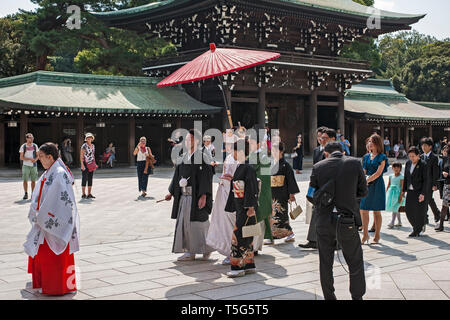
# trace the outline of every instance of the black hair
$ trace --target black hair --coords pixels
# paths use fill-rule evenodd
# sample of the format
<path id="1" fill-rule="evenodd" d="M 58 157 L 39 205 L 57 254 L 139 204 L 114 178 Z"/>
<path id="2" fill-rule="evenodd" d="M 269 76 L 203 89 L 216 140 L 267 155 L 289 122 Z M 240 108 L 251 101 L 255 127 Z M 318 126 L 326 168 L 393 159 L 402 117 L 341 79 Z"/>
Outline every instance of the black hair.
<path id="1" fill-rule="evenodd" d="M 411 146 L 408 151 L 408 154 L 413 153 L 417 155 L 420 155 L 419 149 L 415 146 Z"/>
<path id="2" fill-rule="evenodd" d="M 394 162 L 392 165 L 392 168 L 397 168 L 395 167 L 402 169 L 402 163 L 398 162 Z"/>
<path id="3" fill-rule="evenodd" d="M 328 128 L 324 126 L 319 127 L 316 131 L 316 133 L 322 133 Z"/>
<path id="4" fill-rule="evenodd" d="M 324 151 L 330 154 L 331 154 L 334 152 L 338 151 L 342 153 L 343 151 L 343 149 L 341 143 L 336 141 L 332 141 L 327 143 L 324 149 Z"/>
<path id="5" fill-rule="evenodd" d="M 202 136 L 201 132 L 196 129 L 190 129 L 188 133 L 194 137 L 194 142 L 196 138 L 200 141 L 202 141 Z"/>
<path id="6" fill-rule="evenodd" d="M 51 142 L 48 142 L 41 145 L 42 146 L 38 149 L 47 155 L 51 155 L 53 159 L 53 160 L 57 160 L 59 158 L 59 154 L 58 149 L 55 144 Z"/>
<path id="7" fill-rule="evenodd" d="M 421 139 L 421 145 L 426 144 L 432 147 L 433 147 L 433 145 L 434 143 L 432 138 L 430 137 L 425 137 Z"/>
<path id="8" fill-rule="evenodd" d="M 235 142 L 234 142 L 233 146 L 233 150 L 236 151 L 242 150 L 242 143 L 244 143 L 244 148 L 245 148 L 244 152 L 246 157 L 248 156 L 250 152 L 249 140 L 247 137 L 244 139 L 239 139 Z"/>
<path id="9" fill-rule="evenodd" d="M 335 138 L 336 140 L 337 134 L 336 136 L 336 132 L 335 130 L 330 128 L 326 128 L 323 132 L 323 134 L 327 134 L 330 139 Z"/>

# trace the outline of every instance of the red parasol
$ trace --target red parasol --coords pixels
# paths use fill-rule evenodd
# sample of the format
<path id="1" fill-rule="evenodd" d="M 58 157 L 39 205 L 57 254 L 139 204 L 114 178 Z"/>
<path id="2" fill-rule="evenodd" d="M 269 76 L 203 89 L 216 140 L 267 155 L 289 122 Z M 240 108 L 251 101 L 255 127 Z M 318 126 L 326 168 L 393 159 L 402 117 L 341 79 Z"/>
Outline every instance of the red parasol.
<path id="1" fill-rule="evenodd" d="M 218 76 L 256 66 L 278 58 L 281 54 L 272 52 L 237 49 L 216 48 L 215 44 L 210 44 L 210 50 L 198 57 L 170 75 L 157 85 L 159 87 L 169 86 L 202 80 Z M 225 93 L 224 95 L 225 103 L 227 108 L 227 112 L 230 124 L 232 128 L 231 116 Z M 223 86 L 220 85 L 221 89 L 223 93 Z"/>

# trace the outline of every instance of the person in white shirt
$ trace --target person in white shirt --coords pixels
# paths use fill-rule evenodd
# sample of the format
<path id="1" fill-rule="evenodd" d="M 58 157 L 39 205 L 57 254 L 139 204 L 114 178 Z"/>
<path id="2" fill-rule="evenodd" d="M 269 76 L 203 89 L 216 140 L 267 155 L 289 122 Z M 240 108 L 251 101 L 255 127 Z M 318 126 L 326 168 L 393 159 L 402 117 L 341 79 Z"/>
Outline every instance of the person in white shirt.
<path id="1" fill-rule="evenodd" d="M 37 161 L 39 160 L 38 151 L 39 150 L 37 145 L 33 143 L 34 137 L 30 132 L 25 135 L 26 139 L 26 143 L 21 146 L 19 150 L 20 156 L 20 160 L 23 161 L 22 172 L 24 195 L 23 200 L 28 199 L 28 180 L 31 180 L 31 188 L 33 193 L 38 176 L 37 165 Z"/>
<path id="2" fill-rule="evenodd" d="M 141 196 L 145 198 L 147 194 L 147 190 L 149 173 L 145 173 L 146 161 L 148 156 L 152 155 L 151 149 L 146 145 L 147 141 L 146 137 L 141 137 L 139 143 L 136 147 L 133 154 L 137 157 L 137 166 L 138 184 L 139 192 L 142 192 Z"/>

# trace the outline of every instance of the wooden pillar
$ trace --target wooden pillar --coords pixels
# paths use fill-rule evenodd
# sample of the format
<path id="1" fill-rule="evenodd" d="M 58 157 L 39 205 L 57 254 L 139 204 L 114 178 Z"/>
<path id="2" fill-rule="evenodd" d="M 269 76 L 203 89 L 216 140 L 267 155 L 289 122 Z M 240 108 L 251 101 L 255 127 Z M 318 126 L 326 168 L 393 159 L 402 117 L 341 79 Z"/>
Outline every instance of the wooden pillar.
<path id="1" fill-rule="evenodd" d="M 408 151 L 409 147 L 409 146 L 410 141 L 409 143 L 410 138 L 409 140 L 410 134 L 409 129 L 409 125 L 407 122 L 405 125 L 405 150 Z"/>
<path id="2" fill-rule="evenodd" d="M 317 105 L 317 91 L 313 91 L 310 96 L 309 99 L 309 150 L 308 150 L 310 154 L 312 154 L 314 149 L 317 145 L 317 136 L 316 132 L 318 124 Z"/>
<path id="3" fill-rule="evenodd" d="M 391 143 L 391 147 L 393 147 L 394 143 L 395 145 L 394 140 L 394 129 L 392 126 L 390 129 L 390 136 L 389 136 Z"/>
<path id="4" fill-rule="evenodd" d="M 0 167 L 4 167 L 5 165 L 5 134 L 6 134 L 4 118 L 0 116 Z"/>
<path id="5" fill-rule="evenodd" d="M 341 132 L 344 136 L 346 135 L 345 130 L 345 109 L 344 96 L 343 94 L 339 94 L 338 99 L 338 128 L 342 129 L 341 130 Z"/>
<path id="6" fill-rule="evenodd" d="M 232 98 L 232 94 L 231 90 L 227 87 L 224 88 L 224 94 L 225 92 L 226 99 L 229 104 L 230 111 L 230 115 L 232 115 L 232 104 L 231 100 Z M 224 114 L 223 123 L 223 128 L 224 130 L 230 128 L 230 125 L 228 117 L 227 110 L 226 106 L 225 106 L 223 114 Z M 233 126 L 235 126 L 238 124 L 233 123 Z"/>
<path id="7" fill-rule="evenodd" d="M 262 126 L 266 125 L 265 124 L 265 120 L 266 100 L 266 88 L 264 87 L 260 87 L 258 93 L 258 100 L 259 100 L 257 112 L 257 123 Z"/>
<path id="8" fill-rule="evenodd" d="M 385 133 L 385 129 L 384 124 L 380 124 L 380 131 L 381 131 L 380 135 L 382 140 L 384 141 Z"/>
<path id="9" fill-rule="evenodd" d="M 21 144 L 25 142 L 26 141 L 25 137 L 28 132 L 28 116 L 23 113 L 21 113 L 20 116 L 20 142 Z M 33 135 L 36 139 L 36 135 L 34 132 Z"/>
<path id="10" fill-rule="evenodd" d="M 353 124 L 352 143 L 352 156 L 357 157 L 358 155 L 358 122 L 357 120 L 353 120 Z"/>
<path id="11" fill-rule="evenodd" d="M 77 163 L 81 165 L 80 160 L 81 146 L 83 145 L 84 141 L 84 133 L 85 135 L 84 128 L 84 121 L 83 116 L 78 116 L 77 119 L 77 147 L 75 151 L 75 155 L 76 159 L 74 159 L 74 163 Z"/>
<path id="12" fill-rule="evenodd" d="M 433 128 L 431 123 L 429 126 L 429 137 L 433 138 Z"/>
<path id="13" fill-rule="evenodd" d="M 399 144 L 401 139 L 402 141 L 401 134 L 401 129 L 400 125 L 397 129 L 398 133 L 398 141 L 397 141 Z"/>
<path id="14" fill-rule="evenodd" d="M 128 154 L 129 162 L 130 166 L 134 166 L 135 164 L 135 158 L 133 154 L 134 149 L 136 144 L 136 139 L 135 135 L 136 127 L 136 122 L 134 117 L 130 117 L 129 122 L 129 134 L 128 149 L 129 153 Z"/>

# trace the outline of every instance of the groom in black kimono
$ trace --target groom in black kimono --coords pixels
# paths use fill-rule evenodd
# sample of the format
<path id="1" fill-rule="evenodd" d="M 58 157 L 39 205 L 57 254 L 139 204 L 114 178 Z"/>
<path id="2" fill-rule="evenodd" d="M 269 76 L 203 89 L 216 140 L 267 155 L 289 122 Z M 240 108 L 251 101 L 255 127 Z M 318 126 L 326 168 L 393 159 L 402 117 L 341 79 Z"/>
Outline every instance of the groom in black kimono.
<path id="1" fill-rule="evenodd" d="M 166 200 L 170 201 L 174 196 L 174 200 L 171 218 L 177 220 L 172 253 L 186 253 L 177 260 L 180 261 L 190 261 L 195 260 L 195 254 L 203 254 L 203 260 L 208 260 L 213 250 L 206 245 L 206 238 L 209 227 L 209 218 L 212 208 L 212 182 L 213 176 L 211 166 L 205 162 L 202 150 L 198 147 L 201 140 L 201 134 L 195 130 L 190 130 L 185 139 L 184 139 L 188 152 L 184 153 L 177 161 L 175 172 L 171 183 L 169 189 L 170 194 L 166 195 Z"/>

